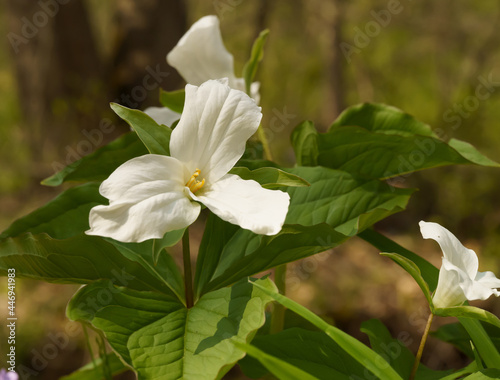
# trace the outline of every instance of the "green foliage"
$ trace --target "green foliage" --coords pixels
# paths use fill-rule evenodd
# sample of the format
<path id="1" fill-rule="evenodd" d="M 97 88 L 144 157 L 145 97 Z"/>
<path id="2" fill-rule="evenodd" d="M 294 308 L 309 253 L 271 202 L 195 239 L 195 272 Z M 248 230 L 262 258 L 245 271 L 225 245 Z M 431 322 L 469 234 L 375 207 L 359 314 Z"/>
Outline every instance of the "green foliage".
<path id="1" fill-rule="evenodd" d="M 100 380 L 105 379 L 104 374 L 104 366 L 108 366 L 112 375 L 118 375 L 124 372 L 130 368 L 124 364 L 116 354 L 113 352 L 108 354 L 104 361 L 102 358 L 98 358 L 77 370 L 69 375 L 61 377 L 60 380 Z"/>
<path id="2" fill-rule="evenodd" d="M 264 167 L 253 170 L 251 170 L 245 167 L 235 167 L 230 170 L 230 174 L 234 174 L 246 180 L 253 180 L 259 183 L 263 187 L 269 189 L 274 189 L 282 187 L 306 187 L 311 185 L 305 180 L 296 175 L 292 174 L 280 169 L 272 167 Z"/>
<path id="3" fill-rule="evenodd" d="M 299 166 L 317 166 L 317 158 L 319 153 L 318 148 L 318 133 L 312 121 L 304 121 L 295 127 L 292 133 L 291 138 L 292 146 L 294 150 L 296 158 L 296 164 Z"/>
<path id="4" fill-rule="evenodd" d="M 431 293 L 427 284 L 422 276 L 419 267 L 415 263 L 403 256 L 395 253 L 381 253 L 382 256 L 388 257 L 399 265 L 414 278 L 424 294 L 432 310 L 433 310 L 433 306 Z"/>
<path id="5" fill-rule="evenodd" d="M 27 232 L 35 234 L 41 233 L 45 233 L 54 238 L 59 239 L 63 239 L 71 237 L 81 233 L 89 229 L 89 213 L 91 208 L 99 204 L 105 203 L 105 198 L 100 195 L 98 189 L 100 185 L 91 183 L 69 189 L 62 193 L 53 200 L 38 209 L 23 217 L 17 220 L 8 228 L 0 234 L 0 239 L 10 237 L 14 237 Z"/>
<path id="6" fill-rule="evenodd" d="M 185 91 L 184 89 L 173 91 L 166 91 L 160 88 L 160 97 L 159 99 L 161 104 L 165 107 L 170 109 L 175 112 L 182 113 L 184 107 L 185 97 Z"/>
<path id="7" fill-rule="evenodd" d="M 98 149 L 94 152 L 76 161 L 50 177 L 43 180 L 42 184 L 48 186 L 58 186 L 67 181 L 80 182 L 88 182 L 95 181 L 100 182 L 106 179 L 118 166 L 131 159 L 148 153 L 148 151 L 135 132 L 130 132 L 125 134 L 109 144 Z"/>
<path id="8" fill-rule="evenodd" d="M 255 286 L 260 288 L 267 294 L 278 302 L 301 316 L 323 331 L 344 350 L 367 369 L 377 376 L 389 380 L 393 379 L 402 380 L 402 378 L 391 366 L 381 366 L 380 364 L 384 359 L 379 355 L 351 336 L 339 329 L 327 323 L 318 316 L 304 307 L 288 298 L 276 292 L 270 291 L 255 283 Z"/>
<path id="9" fill-rule="evenodd" d="M 205 294 L 191 309 L 186 309 L 184 305 L 177 300 L 158 293 L 133 291 L 125 288 L 113 288 L 113 296 L 111 301 L 92 309 L 88 307 L 89 301 L 95 300 L 102 291 L 109 288 L 110 284 L 106 282 L 96 282 L 80 290 L 73 298 L 68 306 L 67 314 L 70 319 L 89 322 L 95 327 L 103 330 L 110 344 L 122 358 L 137 371 L 139 379 L 176 379 L 180 378 L 197 380 L 221 378 L 244 353 L 241 349 L 235 347 L 231 341 L 245 343 L 264 322 L 264 310 L 271 298 L 261 290 L 274 291 L 274 284 L 268 279 L 257 280 L 258 288 L 244 279 L 231 287 Z"/>
<path id="10" fill-rule="evenodd" d="M 111 107 L 115 113 L 128 123 L 135 131 L 148 150 L 151 154 L 170 155 L 169 143 L 172 130 L 168 127 L 159 125 L 149 116 L 140 110 L 131 109 L 111 102 Z"/>
<path id="11" fill-rule="evenodd" d="M 259 35 L 255 41 L 253 45 L 250 58 L 243 68 L 243 77 L 245 81 L 245 86 L 247 94 L 250 94 L 250 88 L 253 81 L 257 72 L 258 66 L 264 55 L 263 51 L 265 43 L 269 34 L 269 30 L 265 30 L 261 31 Z"/>
<path id="12" fill-rule="evenodd" d="M 367 374 L 373 376 L 370 372 L 366 371 L 364 367 L 350 355 L 336 342 L 323 332 L 306 330 L 298 328 L 291 328 L 276 334 L 268 335 L 258 335 L 251 341 L 253 346 L 268 356 L 285 362 L 299 370 L 304 371 L 318 379 L 325 380 L 335 379 L 340 380 L 348 380 L 354 378 L 365 378 Z M 240 363 L 245 374 L 252 378 L 260 378 L 268 373 L 266 369 L 256 361 L 246 361 L 244 364 Z M 264 364 L 262 358 L 257 355 L 252 355 L 257 359 Z M 270 371 L 276 375 L 276 372 Z"/>

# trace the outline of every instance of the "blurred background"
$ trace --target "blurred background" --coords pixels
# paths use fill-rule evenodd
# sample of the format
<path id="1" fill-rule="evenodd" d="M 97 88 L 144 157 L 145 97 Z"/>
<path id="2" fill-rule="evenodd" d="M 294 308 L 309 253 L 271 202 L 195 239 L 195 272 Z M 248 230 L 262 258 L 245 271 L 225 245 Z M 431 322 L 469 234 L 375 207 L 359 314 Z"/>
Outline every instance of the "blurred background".
<path id="1" fill-rule="evenodd" d="M 456 138 L 470 142 L 491 159 L 500 161 L 500 32 L 500 2 L 415 1 L 277 0 L 188 0 L 117 0 L 110 3 L 96 0 L 8 0 L 0 4 L 0 32 L 5 37 L 0 54 L 0 231 L 18 217 L 36 208 L 62 191 L 41 186 L 40 181 L 129 129 L 111 113 L 108 105 L 111 100 L 136 109 L 158 104 L 159 87 L 172 91 L 185 85 L 177 73 L 168 66 L 164 58 L 191 24 L 204 15 L 215 14 L 220 18 L 224 43 L 235 59 L 235 73 L 239 77 L 256 35 L 264 28 L 271 29 L 258 75 L 261 86 L 261 103 L 270 141 L 278 162 L 286 166 L 295 163 L 288 139 L 292 128 L 304 119 L 313 120 L 323 132 L 346 106 L 366 101 L 381 102 L 396 106 L 432 126 L 443 139 Z M 358 331 L 361 320 L 381 318 L 395 335 L 407 331 L 412 339 L 410 346 L 415 352 L 428 311 L 423 297 L 411 278 L 363 241 L 354 238 L 332 252 L 290 265 L 289 270 L 296 283 L 289 295 L 366 342 L 366 337 Z M 500 170 L 474 167 L 449 167 L 417 173 L 406 178 L 404 186 L 419 188 L 407 210 L 380 223 L 377 229 L 440 266 L 440 252 L 432 242 L 424 242 L 418 231 L 419 219 L 440 222 L 480 255 L 480 270 L 500 271 Z M 33 360 L 56 333 L 73 328 L 64 315 L 65 305 L 76 288 L 24 280 L 18 282 L 18 362 L 33 368 Z M 89 361 L 83 333 L 78 330 L 52 360 L 45 358 L 34 379 L 57 379 Z M 450 346 L 432 340 L 423 361 L 433 368 L 452 368 L 462 365 L 465 359 Z M 499 300 L 491 300 L 479 304 L 500 315 Z M 145 86 L 143 80 L 151 71 L 158 73 L 156 86 Z M 0 331 L 0 355 L 4 357 L 4 330 Z M 5 287 L 1 287 L 1 303 L 5 304 Z"/>

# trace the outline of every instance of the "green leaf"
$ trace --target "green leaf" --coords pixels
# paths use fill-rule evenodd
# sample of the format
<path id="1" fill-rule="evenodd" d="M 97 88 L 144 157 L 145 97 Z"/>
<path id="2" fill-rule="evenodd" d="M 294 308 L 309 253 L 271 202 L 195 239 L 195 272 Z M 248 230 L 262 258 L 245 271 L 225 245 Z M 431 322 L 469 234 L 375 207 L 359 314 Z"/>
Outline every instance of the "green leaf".
<path id="1" fill-rule="evenodd" d="M 252 345 L 266 354 L 277 359 L 285 362 L 321 380 L 344 380 L 373 378 L 373 374 L 367 371 L 364 366 L 347 353 L 333 340 L 322 331 L 311 331 L 298 328 L 291 328 L 272 335 L 257 335 L 252 341 Z M 245 374 L 253 378 L 261 378 L 268 372 L 258 364 L 245 359 L 242 366 L 242 360 L 239 364 Z M 253 363 L 252 367 L 244 365 Z M 287 377 L 279 377 L 285 379 Z"/>
<path id="2" fill-rule="evenodd" d="M 205 294 L 192 308 L 187 309 L 175 299 L 158 293 L 134 291 L 126 288 L 113 288 L 113 298 L 106 304 L 93 309 L 88 307 L 89 301 L 95 300 L 103 289 L 109 288 L 110 284 L 105 282 L 96 282 L 81 289 L 68 304 L 67 314 L 70 319 L 75 320 L 86 321 L 104 332 L 112 348 L 130 365 L 137 371 L 139 380 L 160 379 L 212 380 L 219 379 L 240 359 L 244 356 L 244 352 L 234 346 L 233 341 L 246 343 L 263 324 L 265 307 L 272 300 L 260 289 L 274 290 L 274 284 L 268 279 L 257 280 L 258 288 L 246 279 L 233 286 Z"/>
<path id="3" fill-rule="evenodd" d="M 417 265 L 425 282 L 428 284 L 430 292 L 432 292 L 436 289 L 438 280 L 439 271 L 436 267 L 426 260 L 418 255 L 406 249 L 390 239 L 372 229 L 367 229 L 358 234 L 358 236 L 383 252 L 395 252 L 404 257 L 410 260 Z"/>
<path id="4" fill-rule="evenodd" d="M 248 180 L 253 180 L 261 184 L 264 188 L 273 189 L 281 187 L 307 187 L 311 185 L 305 180 L 296 175 L 292 174 L 280 169 L 272 167 L 265 167 L 253 170 L 251 170 L 245 167 L 233 167 L 229 173 L 237 175 L 243 179 Z"/>
<path id="5" fill-rule="evenodd" d="M 411 343 L 411 336 L 407 333 L 402 333 L 400 336 L 410 341 L 406 343 L 393 338 L 384 324 L 379 319 L 372 319 L 362 323 L 361 327 L 361 331 L 365 333 L 369 336 L 371 348 L 380 355 L 389 363 L 391 367 L 395 369 L 403 379 L 408 379 L 414 364 L 415 357 L 405 344 Z M 420 364 L 417 372 L 416 379 L 425 379 L 427 380 L 440 379 L 444 376 L 451 374 L 452 370 L 444 371 L 435 371 L 430 369 L 422 364 Z"/>
<path id="6" fill-rule="evenodd" d="M 428 125 L 419 121 L 412 116 L 395 107 L 383 104 L 371 103 L 364 103 L 349 107 L 343 111 L 330 127 L 328 132 L 336 132 L 340 127 L 349 126 L 358 126 L 374 132 L 380 132 L 388 134 L 399 134 L 405 136 L 419 135 L 432 137 L 436 136 Z"/>
<path id="7" fill-rule="evenodd" d="M 269 30 L 265 30 L 261 31 L 259 35 L 255 41 L 252 48 L 251 56 L 249 60 L 245 65 L 243 69 L 243 76 L 245 83 L 246 93 L 250 95 L 250 88 L 256 74 L 258 66 L 263 57 L 263 51 L 265 43 L 269 34 Z"/>
<path id="8" fill-rule="evenodd" d="M 53 238 L 62 239 L 77 235 L 89 229 L 89 214 L 91 207 L 107 202 L 99 193 L 99 185 L 91 183 L 68 189 L 43 206 L 27 215 L 17 220 L 8 228 L 0 234 L 0 238 L 13 237 L 28 232 L 35 234 L 40 233 L 46 233 Z"/>
<path id="9" fill-rule="evenodd" d="M 68 375 L 61 377 L 60 380 L 100 380 L 105 379 L 104 375 L 103 362 L 102 358 L 98 358 L 93 361 L 87 364 L 76 371 Z M 130 369 L 128 366 L 126 366 L 114 352 L 107 354 L 106 365 L 108 365 L 111 371 L 112 375 L 118 375 Z"/>
<path id="10" fill-rule="evenodd" d="M 170 141 L 171 129 L 165 126 L 160 126 L 149 116 L 142 111 L 125 107 L 115 103 L 111 103 L 111 107 L 115 113 L 129 124 L 135 131 L 148 150 L 151 154 L 170 155 L 169 145 Z"/>
<path id="11" fill-rule="evenodd" d="M 411 195 L 415 191 L 411 189 L 396 189 L 378 180 L 369 180 L 357 178 L 347 172 L 320 167 L 298 167 L 288 170 L 293 174 L 297 175 L 309 182 L 312 186 L 305 188 L 288 188 L 286 192 L 290 193 L 291 201 L 285 223 L 292 224 L 299 224 L 307 226 L 323 223 L 328 224 L 344 235 L 353 236 L 380 220 L 405 209 Z"/>
<path id="12" fill-rule="evenodd" d="M 185 100 L 185 91 L 184 89 L 173 91 L 166 91 L 160 88 L 160 102 L 163 106 L 172 110 L 178 113 L 182 114 L 184 106 Z"/>
<path id="13" fill-rule="evenodd" d="M 351 356 L 375 375 L 386 380 L 402 380 L 401 376 L 390 366 L 380 365 L 384 360 L 380 355 L 370 349 L 362 343 L 343 331 L 329 324 L 312 312 L 299 304 L 284 296 L 276 292 L 263 287 L 259 284 L 255 283 L 254 285 L 278 302 L 306 319 L 323 331 Z"/>
<path id="14" fill-rule="evenodd" d="M 202 247 L 207 247 L 200 250 L 200 258 L 203 264 L 197 265 L 196 284 L 197 293 L 200 294 L 229 285 L 241 279 L 272 268 L 282 264 L 298 260 L 334 247 L 347 239 L 347 237 L 335 231 L 325 223 L 313 226 L 285 225 L 279 234 L 272 236 L 255 235 L 250 231 L 232 227 L 218 218 L 214 217 L 212 221 L 205 232 L 202 242 Z M 229 232 L 218 234 L 213 233 L 224 231 L 227 227 Z"/>
<path id="15" fill-rule="evenodd" d="M 498 369 L 485 369 L 487 370 L 482 370 L 466 377 L 462 380 L 483 380 L 496 379 L 500 379 L 500 370 Z"/>
<path id="16" fill-rule="evenodd" d="M 357 179 L 348 173 L 320 167 L 301 167 L 288 170 L 311 183 L 310 187 L 290 187 L 286 189 L 291 198 L 286 224 L 280 233 L 274 236 L 257 235 L 247 230 L 239 229 L 217 219 L 209 223 L 200 251 L 195 283 L 198 294 L 232 284 L 240 279 L 285 263 L 291 262 L 329 249 L 346 240 L 346 234 L 353 235 L 381 219 L 404 208 L 412 191 L 405 189 L 395 189 L 377 180 Z"/>
<path id="17" fill-rule="evenodd" d="M 382 256 L 385 256 L 391 259 L 399 265 L 413 277 L 423 292 L 430 306 L 431 310 L 433 310 L 433 306 L 431 293 L 428 285 L 425 281 L 421 274 L 421 272 L 417 265 L 414 262 L 403 256 L 395 253 L 381 253 Z"/>
<path id="18" fill-rule="evenodd" d="M 342 113 L 332 126 L 328 133 L 317 135 L 318 151 L 317 161 L 319 165 L 342 170 L 368 178 L 388 179 L 417 171 L 446 165 L 463 164 L 474 164 L 490 166 L 500 166 L 483 156 L 471 145 L 454 139 L 450 144 L 440 140 L 433 134 L 430 127 L 418 121 L 411 116 L 393 107 L 377 104 L 362 104 L 348 109 Z M 405 177 L 397 179 L 402 181 Z"/>
<path id="19" fill-rule="evenodd" d="M 445 342 L 452 344 L 473 360 L 474 356 L 471 346 L 471 338 L 461 323 L 451 323 L 439 327 L 437 330 L 430 333 L 435 337 Z M 500 348 L 500 329 L 488 323 L 481 323 L 487 335 L 498 351 Z"/>
<path id="20" fill-rule="evenodd" d="M 317 166 L 317 158 L 319 153 L 318 148 L 318 133 L 312 121 L 304 121 L 295 127 L 291 135 L 291 140 L 296 159 L 296 164 L 299 166 Z"/>
<path id="21" fill-rule="evenodd" d="M 178 230 L 172 231 L 165 233 L 162 239 L 154 239 L 153 242 L 152 252 L 154 265 L 157 265 L 160 256 L 164 251 L 165 248 L 171 247 L 178 243 L 182 238 L 185 231 L 185 228 Z"/>
<path id="22" fill-rule="evenodd" d="M 483 327 L 482 326 L 479 319 L 474 319 L 466 317 L 459 316 L 458 318 L 460 323 L 462 324 L 467 331 L 473 342 L 475 347 L 484 361 L 488 368 L 499 368 L 500 362 L 500 353 L 495 347 L 493 343 Z"/>
<path id="23" fill-rule="evenodd" d="M 42 184 L 48 186 L 57 186 L 69 181 L 79 182 L 104 181 L 118 166 L 131 159 L 148 153 L 148 151 L 135 132 L 129 132 L 120 137 L 107 145 L 100 148 L 88 155 L 72 163 L 60 171 L 42 181 Z"/>
<path id="24" fill-rule="evenodd" d="M 149 272 L 151 277 L 160 279 L 168 286 L 178 299 L 184 302 L 184 282 L 178 266 L 172 256 L 162 249 L 175 245 L 182 237 L 184 230 L 176 230 L 178 231 L 167 232 L 162 239 L 149 240 L 139 243 L 125 243 L 106 238 L 105 240 L 112 244 L 122 255 L 128 259 L 138 263 Z M 163 251 L 163 255 L 159 254 Z"/>
<path id="25" fill-rule="evenodd" d="M 319 378 L 315 377 L 295 366 L 290 364 L 289 363 L 274 356 L 268 354 L 252 345 L 245 344 L 234 342 L 235 346 L 257 359 L 272 373 L 280 379 L 295 380 L 318 380 Z"/>
<path id="26" fill-rule="evenodd" d="M 53 239 L 45 234 L 34 235 L 27 233 L 17 237 L 0 240 L 0 275 L 6 275 L 8 268 L 16 268 L 16 276 L 58 283 L 69 283 L 84 284 L 101 279 L 108 279 L 121 286 L 125 286 L 139 290 L 149 290 L 163 292 L 167 294 L 174 295 L 168 283 L 162 278 L 158 276 L 153 276 L 150 272 L 137 257 L 126 258 L 111 244 L 98 237 L 82 235 L 62 240 Z"/>
<path id="27" fill-rule="evenodd" d="M 475 319 L 489 323 L 494 325 L 500 328 L 500 319 L 493 314 L 483 309 L 471 306 L 454 306 L 456 307 L 442 308 L 436 308 L 433 314 L 445 317 L 465 317 Z"/>

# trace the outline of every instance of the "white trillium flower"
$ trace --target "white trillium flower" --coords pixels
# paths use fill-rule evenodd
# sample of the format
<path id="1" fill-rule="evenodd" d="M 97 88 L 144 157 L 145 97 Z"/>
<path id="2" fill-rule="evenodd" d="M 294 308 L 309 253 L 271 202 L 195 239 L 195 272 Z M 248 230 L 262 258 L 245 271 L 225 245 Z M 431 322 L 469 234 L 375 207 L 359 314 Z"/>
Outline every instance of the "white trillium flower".
<path id="1" fill-rule="evenodd" d="M 243 78 L 237 78 L 234 73 L 234 62 L 232 54 L 228 52 L 224 45 L 220 31 L 219 20 L 217 16 L 204 16 L 193 24 L 176 45 L 167 55 L 167 62 L 178 71 L 187 83 L 198 86 L 210 79 L 228 78 L 230 87 L 245 92 L 245 82 Z M 258 104 L 260 99 L 259 90 L 260 82 L 253 82 L 250 89 L 252 99 L 253 98 Z"/>
<path id="2" fill-rule="evenodd" d="M 157 124 L 161 125 L 165 125 L 171 127 L 174 122 L 180 119 L 181 114 L 170 109 L 165 107 L 149 107 L 142 111 L 152 118 Z"/>
<path id="3" fill-rule="evenodd" d="M 461 305 L 465 300 L 484 300 L 490 297 L 491 295 L 500 296 L 500 292 L 495 288 L 500 288 L 500 281 L 491 271 L 483 272 L 478 272 L 478 258 L 474 251 L 463 246 L 459 240 L 449 231 L 437 223 L 433 223 L 420 221 L 419 225 L 424 239 L 432 239 L 439 243 L 443 253 L 442 266 L 440 270 L 437 288 L 433 296 L 433 305 L 438 308 L 443 308 Z"/>
<path id="4" fill-rule="evenodd" d="M 275 235 L 281 230 L 289 205 L 289 195 L 282 191 L 265 189 L 253 180 L 245 180 L 228 172 L 243 155 L 246 142 L 256 131 L 262 116 L 260 109 L 251 98 L 244 93 L 230 88 L 225 82 L 211 80 L 198 87 L 187 84 L 185 107 L 178 124 L 171 134 L 170 145 L 171 156 L 149 154 L 129 160 L 116 169 L 100 186 L 99 192 L 109 200 L 109 206 L 101 205 L 94 207 L 90 213 L 90 229 L 86 234 L 110 237 L 121 242 L 140 242 L 148 239 L 161 238 L 167 232 L 187 227 L 197 219 L 201 209 L 200 202 L 222 219 L 258 234 Z"/>

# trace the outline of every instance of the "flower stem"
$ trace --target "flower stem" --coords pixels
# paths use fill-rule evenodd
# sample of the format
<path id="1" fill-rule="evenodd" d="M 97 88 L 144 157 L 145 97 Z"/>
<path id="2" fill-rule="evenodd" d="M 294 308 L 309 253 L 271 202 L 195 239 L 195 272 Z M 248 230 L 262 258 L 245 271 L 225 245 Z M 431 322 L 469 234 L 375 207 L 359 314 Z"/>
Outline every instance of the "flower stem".
<path id="1" fill-rule="evenodd" d="M 267 160 L 272 161 L 273 159 L 266 136 L 263 126 L 260 124 L 257 131 L 258 137 L 261 142 L 263 146 L 264 151 L 264 155 Z"/>
<path id="2" fill-rule="evenodd" d="M 193 298 L 193 284 L 192 277 L 191 260 L 190 253 L 189 234 L 189 230 L 190 229 L 186 228 L 182 240 L 183 253 L 184 273 L 185 293 L 186 303 L 186 307 L 190 308 L 194 305 Z"/>
<path id="3" fill-rule="evenodd" d="M 277 333 L 283 330 L 284 326 L 285 308 L 282 304 L 275 302 L 274 309 L 271 318 L 270 333 L 272 334 Z M 286 264 L 282 264 L 275 268 L 275 274 L 274 278 L 276 286 L 281 294 L 285 295 L 286 291 L 286 272 L 287 268 Z"/>
<path id="4" fill-rule="evenodd" d="M 425 344 L 428 336 L 433 319 L 434 315 L 431 313 L 429 316 L 423 335 L 420 344 L 415 360 L 409 380 L 413 380 L 414 379 L 420 362 Z"/>

